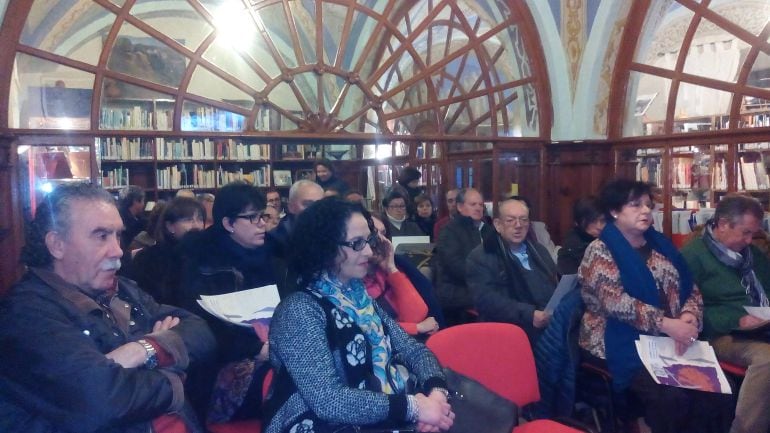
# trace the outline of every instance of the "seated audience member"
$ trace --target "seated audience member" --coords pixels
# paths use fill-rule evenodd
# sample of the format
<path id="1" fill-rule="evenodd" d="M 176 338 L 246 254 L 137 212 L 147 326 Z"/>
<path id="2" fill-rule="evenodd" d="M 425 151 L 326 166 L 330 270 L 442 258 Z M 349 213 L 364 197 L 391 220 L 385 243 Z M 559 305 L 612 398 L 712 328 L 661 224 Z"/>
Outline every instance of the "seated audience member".
<path id="1" fill-rule="evenodd" d="M 200 202 L 195 199 L 184 197 L 176 197 L 168 203 L 159 220 L 157 235 L 158 241 L 155 245 L 143 249 L 137 253 L 126 276 L 135 280 L 139 286 L 161 303 L 175 305 L 179 305 L 179 289 L 181 277 L 182 263 L 182 252 L 179 248 L 179 241 L 188 232 L 202 230 L 205 211 Z"/>
<path id="2" fill-rule="evenodd" d="M 425 335 L 435 333 L 440 326 L 434 317 L 428 317 L 428 308 L 425 302 L 406 274 L 400 271 L 396 264 L 394 251 L 391 244 L 385 235 L 385 227 L 382 221 L 372 215 L 373 224 L 380 241 L 372 248 L 373 253 L 369 260 L 369 271 L 363 280 L 368 294 L 392 317 L 397 320 L 404 330 L 411 335 Z"/>
<path id="3" fill-rule="evenodd" d="M 407 215 L 410 219 L 416 215 L 416 208 L 414 200 L 417 196 L 423 193 L 423 188 L 418 185 L 422 176 L 421 172 L 415 168 L 407 166 L 400 171 L 398 179 L 392 190 L 401 192 L 406 199 L 407 211 Z"/>
<path id="4" fill-rule="evenodd" d="M 216 423 L 255 417 L 260 414 L 263 378 L 269 369 L 267 362 L 269 346 L 251 327 L 238 326 L 222 320 L 204 311 L 197 302 L 201 295 L 220 295 L 278 283 L 280 291 L 286 287 L 282 284 L 285 268 L 265 244 L 268 216 L 265 212 L 266 204 L 264 196 L 253 185 L 235 181 L 219 189 L 213 209 L 214 225 L 202 232 L 188 235 L 183 243 L 185 254 L 185 268 L 180 293 L 182 305 L 197 313 L 209 323 L 219 346 L 219 357 L 214 367 L 189 377 L 188 382 L 197 389 L 201 400 L 196 402 L 199 410 L 203 411 L 202 406 L 209 402 L 207 421 Z"/>
<path id="5" fill-rule="evenodd" d="M 457 203 L 458 213 L 440 233 L 436 247 L 437 253 L 437 282 L 436 291 L 444 313 L 449 325 L 461 323 L 469 321 L 466 311 L 474 307 L 474 303 L 466 281 L 466 260 L 470 252 L 482 243 L 482 238 L 487 238 L 494 229 L 482 221 L 484 209 L 483 198 L 477 190 L 469 188 L 460 190 L 457 195 Z"/>
<path id="6" fill-rule="evenodd" d="M 266 224 L 266 230 L 269 232 L 275 229 L 278 225 L 280 221 L 279 213 L 277 209 L 268 205 L 265 209 L 265 214 L 269 215 Z"/>
<path id="7" fill-rule="evenodd" d="M 429 196 L 424 194 L 421 194 L 416 197 L 414 201 L 416 206 L 416 213 L 413 220 L 420 228 L 424 234 L 429 236 L 432 243 L 434 239 L 433 235 L 436 218 L 433 203 Z"/>
<path id="8" fill-rule="evenodd" d="M 213 205 L 215 201 L 215 195 L 211 193 L 201 193 L 197 195 L 198 202 L 199 201 L 203 207 L 205 211 L 204 229 L 210 227 L 213 223 L 213 216 L 212 211 Z"/>
<path id="9" fill-rule="evenodd" d="M 292 266 L 300 275 L 300 289 L 281 302 L 273 317 L 270 332 L 270 359 L 275 375 L 267 404 L 266 433 L 284 433 L 306 431 L 357 431 L 356 426 L 377 426 L 387 427 L 416 423 L 422 431 L 446 431 L 452 426 L 454 415 L 447 401 L 446 383 L 438 362 L 426 347 L 412 338 L 375 302 L 367 294 L 362 280 L 368 272 L 368 262 L 378 238 L 367 212 L 359 205 L 327 197 L 309 208 L 298 218 L 292 237 Z M 410 372 L 415 376 L 417 389 L 405 388 Z"/>
<path id="10" fill-rule="evenodd" d="M 528 235 L 529 239 L 535 241 L 544 246 L 551 256 L 553 262 L 557 262 L 557 254 L 559 247 L 555 245 L 544 221 L 530 220 L 530 226 Z M 525 197 L 517 195 L 515 195 L 508 198 L 516 200 L 523 201 L 530 210 L 531 215 L 534 208 L 533 208 L 530 200 Z"/>
<path id="11" fill-rule="evenodd" d="M 764 321 L 747 313 L 743 306 L 769 307 L 768 299 L 770 287 L 770 260 L 756 247 L 752 245 L 752 235 L 760 231 L 764 213 L 759 202 L 750 196 L 730 195 L 719 201 L 713 218 L 707 223 L 702 236 L 693 240 L 683 248 L 682 253 L 694 275 L 694 279 L 701 291 L 705 307 L 702 337 L 710 341 L 719 359 L 747 368 L 745 377 L 740 388 L 735 416 L 730 432 L 766 432 L 770 426 L 770 344 L 767 332 L 752 334 L 733 334 L 734 329 L 750 328 Z"/>
<path id="12" fill-rule="evenodd" d="M 335 190 L 339 194 L 344 195 L 349 188 L 346 182 L 336 176 L 334 167 L 331 161 L 327 159 L 319 159 L 314 162 L 315 180 L 316 183 L 321 186 L 324 191 L 331 189 Z"/>
<path id="13" fill-rule="evenodd" d="M 137 252 L 143 248 L 155 245 L 157 241 L 157 231 L 160 220 L 160 216 L 165 208 L 166 202 L 160 199 L 155 205 L 149 215 L 148 218 L 146 229 L 135 236 L 128 249 L 134 257 Z"/>
<path id="14" fill-rule="evenodd" d="M 284 212 L 282 199 L 280 193 L 275 189 L 271 187 L 266 193 L 267 206 L 271 207 L 277 210 L 279 215 L 281 219 L 285 214 Z"/>
<path id="15" fill-rule="evenodd" d="M 274 241 L 280 255 L 284 255 L 296 217 L 314 202 L 323 198 L 323 189 L 317 183 L 306 179 L 296 181 L 290 188 L 289 192 L 286 215 L 282 218 L 275 230 L 270 231 L 269 237 Z"/>
<path id="16" fill-rule="evenodd" d="M 191 198 L 195 198 L 195 194 L 193 190 L 191 189 L 179 189 L 175 194 L 175 198 L 178 197 Z"/>
<path id="17" fill-rule="evenodd" d="M 437 241 L 439 237 L 441 231 L 457 213 L 457 208 L 456 199 L 459 189 L 451 189 L 446 192 L 445 197 L 445 201 L 447 208 L 447 214 L 443 216 L 437 220 L 434 226 L 433 233 L 433 240 Z"/>
<path id="18" fill-rule="evenodd" d="M 558 282 L 556 267 L 546 249 L 535 241 L 526 239 L 529 228 L 529 210 L 524 202 L 511 199 L 500 204 L 498 208 L 498 217 L 494 219 L 494 226 L 496 230 L 469 254 L 466 263 L 466 275 L 467 284 L 474 296 L 476 310 L 479 314 L 479 319 L 483 321 L 512 323 L 523 328 L 533 343 L 547 325 L 549 317 L 544 308 L 552 296 Z"/>
<path id="19" fill-rule="evenodd" d="M 391 191 L 383 200 L 384 213 L 383 217 L 386 228 L 387 238 L 391 239 L 395 236 L 424 236 L 425 234 L 416 223 L 407 219 L 407 198 L 397 191 Z"/>
<path id="20" fill-rule="evenodd" d="M 119 212 L 124 225 L 124 229 L 121 235 L 121 248 L 128 253 L 128 248 L 136 235 L 145 230 L 147 223 L 144 213 L 145 205 L 145 192 L 140 186 L 131 185 L 122 189 L 119 194 Z"/>
<path id="21" fill-rule="evenodd" d="M 116 276 L 122 253 L 119 241 L 123 223 L 112 196 L 100 187 L 88 184 L 63 184 L 54 189 L 39 206 L 28 231 L 22 259 L 28 267 L 26 274 L 12 288 L 0 307 L 0 430 L 6 432 L 200 432 L 201 428 L 187 403 L 183 385 L 186 368 L 211 357 L 215 348 L 214 340 L 204 321 L 182 309 L 159 304 L 129 280 Z"/>
<path id="22" fill-rule="evenodd" d="M 578 345 L 586 352 L 586 362 L 605 364 L 611 374 L 615 391 L 629 390 L 636 395 L 644 407 L 645 419 L 653 433 L 707 432 L 722 433 L 728 430 L 732 414 L 732 396 L 656 384 L 642 364 L 634 344 L 641 334 L 653 335 L 664 334 L 674 339 L 678 353 L 683 353 L 697 338 L 702 319 L 703 302 L 685 261 L 670 241 L 652 227 L 652 201 L 650 184 L 619 178 L 606 185 L 600 193 L 600 203 L 608 223 L 600 235 L 587 249 L 578 272 L 585 308 Z"/>
<path id="23" fill-rule="evenodd" d="M 363 195 L 359 192 L 355 190 L 350 190 L 344 195 L 344 199 L 349 202 L 361 204 L 362 206 L 366 207 Z"/>
<path id="24" fill-rule="evenodd" d="M 558 251 L 557 270 L 562 275 L 573 274 L 577 273 L 578 268 L 583 259 L 584 254 L 586 249 L 591 242 L 598 237 L 605 225 L 605 221 L 604 216 L 599 208 L 597 200 L 593 197 L 578 199 L 573 206 L 573 216 L 574 226 L 566 235 L 563 245 Z"/>

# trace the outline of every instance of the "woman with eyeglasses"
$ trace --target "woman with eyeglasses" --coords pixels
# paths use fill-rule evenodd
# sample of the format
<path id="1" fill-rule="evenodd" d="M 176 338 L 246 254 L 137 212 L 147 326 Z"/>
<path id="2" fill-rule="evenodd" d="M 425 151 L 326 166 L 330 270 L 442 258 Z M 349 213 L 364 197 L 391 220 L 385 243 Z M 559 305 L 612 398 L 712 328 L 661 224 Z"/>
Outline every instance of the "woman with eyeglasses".
<path id="1" fill-rule="evenodd" d="M 672 386 L 657 384 L 642 364 L 635 343 L 641 335 L 669 336 L 680 355 L 696 342 L 703 323 L 703 299 L 681 254 L 667 238 L 652 227 L 654 203 L 650 184 L 628 179 L 617 179 L 607 184 L 601 192 L 599 202 L 607 223 L 597 239 L 588 246 L 578 272 L 585 309 L 582 319 L 579 341 L 584 361 L 608 369 L 616 392 L 629 391 L 637 397 L 644 409 L 646 423 L 653 433 L 707 432 L 720 433 L 729 431 L 734 406 L 730 395 Z"/>
<path id="2" fill-rule="evenodd" d="M 423 236 L 428 235 L 415 223 L 407 218 L 408 197 L 396 190 L 392 190 L 383 200 L 384 217 L 383 220 L 386 226 L 387 239 L 391 239 L 395 236 Z"/>
<path id="3" fill-rule="evenodd" d="M 197 302 L 201 295 L 219 295 L 278 283 L 280 295 L 284 295 L 285 267 L 266 243 L 267 224 L 271 216 L 265 212 L 266 200 L 262 193 L 249 183 L 234 182 L 218 190 L 212 211 L 214 222 L 212 226 L 196 235 L 188 237 L 183 245 L 186 255 L 184 275 L 181 287 L 182 306 L 206 319 L 217 340 L 219 347 L 217 364 L 190 374 L 187 384 L 199 411 L 207 422 L 216 423 L 258 416 L 260 412 L 263 377 L 269 369 L 267 361 L 269 349 L 266 339 L 267 329 L 259 329 L 260 335 L 253 328 L 234 325 L 215 317 L 202 309 Z"/>
<path id="4" fill-rule="evenodd" d="M 445 431 L 452 426 L 454 415 L 447 401 L 445 379 L 436 359 L 426 347 L 412 338 L 367 294 L 362 280 L 367 274 L 373 245 L 377 245 L 378 237 L 368 213 L 358 204 L 327 198 L 316 203 L 299 216 L 291 240 L 293 255 L 290 265 L 299 273 L 301 289 L 282 301 L 274 314 L 270 331 L 270 358 L 275 374 L 266 407 L 266 433 L 357 431 L 358 426 L 396 427 L 415 422 L 418 431 Z M 411 388 L 410 372 L 416 380 Z"/>

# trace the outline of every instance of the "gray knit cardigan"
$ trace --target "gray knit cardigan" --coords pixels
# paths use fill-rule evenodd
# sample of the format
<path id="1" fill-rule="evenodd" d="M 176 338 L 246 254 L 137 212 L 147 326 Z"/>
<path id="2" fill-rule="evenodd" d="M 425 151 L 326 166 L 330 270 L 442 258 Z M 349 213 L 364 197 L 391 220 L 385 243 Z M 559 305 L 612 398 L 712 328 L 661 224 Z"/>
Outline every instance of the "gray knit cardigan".
<path id="1" fill-rule="evenodd" d="M 327 335 L 327 321 L 323 307 L 309 292 L 299 291 L 289 296 L 280 303 L 272 319 L 269 337 L 270 347 L 270 360 L 275 371 L 286 368 L 297 389 L 276 412 L 268 422 L 265 433 L 280 433 L 297 421 L 298 416 L 310 409 L 321 419 L 333 424 L 350 425 L 367 425 L 387 420 L 396 422 L 407 421 L 407 406 L 405 394 L 391 395 L 351 387 L 347 382 L 343 364 L 346 354 L 331 351 Z M 425 346 L 411 337 L 375 303 L 375 309 L 381 318 L 390 338 L 393 352 L 417 379 L 418 391 L 427 393 L 435 387 L 446 387 L 445 378 L 435 357 Z"/>

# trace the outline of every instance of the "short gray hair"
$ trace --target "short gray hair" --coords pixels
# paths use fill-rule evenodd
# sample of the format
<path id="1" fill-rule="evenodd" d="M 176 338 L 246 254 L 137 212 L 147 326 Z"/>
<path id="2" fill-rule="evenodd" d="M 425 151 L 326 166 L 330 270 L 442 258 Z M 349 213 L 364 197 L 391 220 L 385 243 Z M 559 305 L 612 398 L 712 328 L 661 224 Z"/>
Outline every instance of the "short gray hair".
<path id="1" fill-rule="evenodd" d="M 25 232 L 26 242 L 21 254 L 21 261 L 28 266 L 41 267 L 48 267 L 53 263 L 53 259 L 45 243 L 45 238 L 48 233 L 54 231 L 59 233 L 64 237 L 68 237 L 72 224 L 72 206 L 75 201 L 94 202 L 103 202 L 115 207 L 115 200 L 110 193 L 98 186 L 90 183 L 73 183 L 60 185 L 47 195 L 37 209 L 34 218 L 27 224 Z"/>
<path id="2" fill-rule="evenodd" d="M 730 194 L 721 199 L 717 204 L 714 216 L 714 224 L 718 223 L 720 219 L 725 218 L 732 224 L 737 223 L 745 214 L 751 214 L 761 222 L 764 216 L 764 212 L 760 203 L 756 198 L 738 194 Z"/>
<path id="3" fill-rule="evenodd" d="M 295 182 L 290 188 L 288 198 L 289 201 L 294 201 L 302 188 L 308 186 L 312 185 L 321 188 L 317 183 L 311 180 L 306 179 L 302 179 Z"/>

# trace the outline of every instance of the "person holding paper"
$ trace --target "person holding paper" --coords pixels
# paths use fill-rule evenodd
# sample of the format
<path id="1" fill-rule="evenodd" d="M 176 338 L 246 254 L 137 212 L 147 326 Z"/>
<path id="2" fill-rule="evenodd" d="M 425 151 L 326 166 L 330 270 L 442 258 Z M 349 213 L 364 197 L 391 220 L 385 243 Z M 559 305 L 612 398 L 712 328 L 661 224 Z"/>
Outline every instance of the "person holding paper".
<path id="1" fill-rule="evenodd" d="M 746 306 L 761 307 L 766 310 L 770 309 L 768 301 L 770 286 L 770 260 L 756 247 L 751 244 L 753 235 L 761 230 L 761 224 L 764 213 L 760 203 L 752 197 L 737 195 L 730 195 L 723 198 L 718 204 L 713 218 L 707 222 L 702 236 L 693 240 L 683 248 L 682 254 L 692 270 L 695 280 L 702 291 L 705 307 L 702 337 L 710 341 L 719 359 L 747 368 L 746 375 L 741 386 L 734 420 L 730 431 L 734 433 L 751 432 L 766 432 L 770 427 L 770 345 L 767 332 L 739 333 L 741 329 L 748 329 L 767 323 L 767 317 L 761 318 L 747 314 Z"/>
<path id="2" fill-rule="evenodd" d="M 373 246 L 378 244 L 379 238 L 367 211 L 360 205 L 326 197 L 306 210 L 297 220 L 291 242 L 293 254 L 291 265 L 299 273 L 301 289 L 284 299 L 275 310 L 269 336 L 270 358 L 275 374 L 266 408 L 265 433 L 344 431 L 346 427 L 353 431 L 355 426 L 401 427 L 414 422 L 418 431 L 446 431 L 453 425 L 454 414 L 448 402 L 445 377 L 435 357 L 425 346 L 412 338 L 367 294 L 362 280 L 367 274 Z M 410 373 L 417 379 L 413 389 L 408 388 Z"/>
<path id="3" fill-rule="evenodd" d="M 524 201 L 509 199 L 498 205 L 498 216 L 493 221 L 496 231 L 489 234 L 481 245 L 472 250 L 467 258 L 465 267 L 468 285 L 473 295 L 476 309 L 481 321 L 505 322 L 515 324 L 523 328 L 533 344 L 548 323 L 549 316 L 544 310 L 555 289 L 558 282 L 556 267 L 549 253 L 540 243 L 527 239 L 530 226 L 529 209 Z"/>
<path id="4" fill-rule="evenodd" d="M 609 369 L 615 391 L 631 390 L 644 405 L 645 419 L 653 433 L 709 432 L 724 433 L 731 420 L 731 396 L 656 384 L 643 366 L 634 344 L 641 334 L 655 335 L 666 334 L 676 342 L 677 352 L 682 353 L 697 339 L 702 319 L 702 299 L 684 260 L 670 241 L 652 228 L 652 193 L 650 184 L 627 179 L 617 179 L 607 184 L 600 193 L 600 204 L 608 222 L 598 239 L 589 244 L 578 272 L 585 307 L 579 341 L 588 361 Z"/>
<path id="5" fill-rule="evenodd" d="M 203 295 L 222 295 L 277 283 L 281 295 L 285 295 L 285 266 L 273 253 L 270 245 L 266 244 L 266 231 L 270 214 L 266 213 L 266 199 L 257 188 L 244 182 L 233 182 L 220 189 L 213 207 L 214 224 L 203 232 L 191 233 L 183 240 L 183 249 L 186 253 L 185 267 L 180 288 L 180 304 L 206 319 L 216 338 L 219 348 L 219 358 L 213 366 L 192 373 L 188 380 L 189 386 L 195 389 L 196 406 L 209 422 L 218 423 L 233 420 L 258 417 L 261 403 L 263 377 L 269 369 L 267 361 L 269 346 L 253 329 L 229 323 L 203 310 L 197 301 Z"/>
<path id="6" fill-rule="evenodd" d="M 137 433 L 203 432 L 189 405 L 184 384 L 185 373 L 190 367 L 214 357 L 215 341 L 204 320 L 180 308 L 159 304 L 131 280 L 115 275 L 121 264 L 120 234 L 124 226 L 112 195 L 100 187 L 85 183 L 66 183 L 58 186 L 42 200 L 30 224 L 22 257 L 28 271 L 10 290 L 0 310 L 0 430 L 7 433 L 86 432 Z"/>

